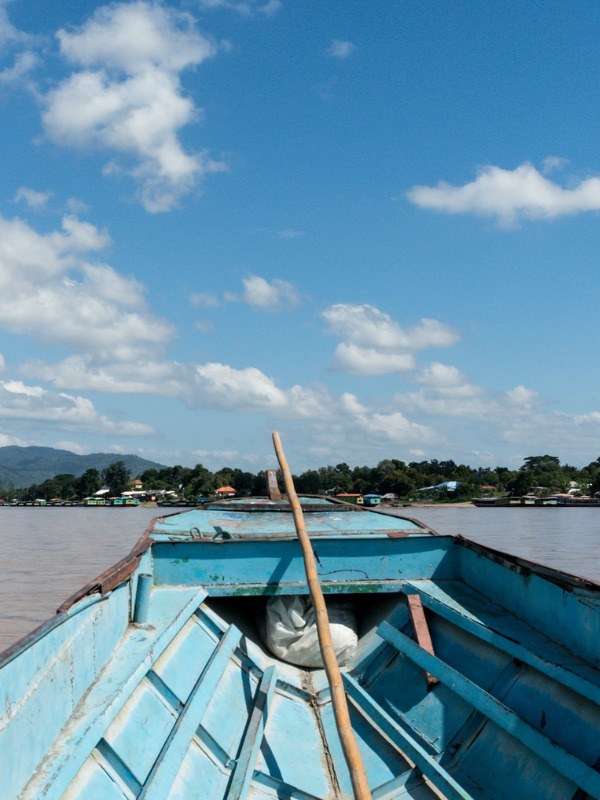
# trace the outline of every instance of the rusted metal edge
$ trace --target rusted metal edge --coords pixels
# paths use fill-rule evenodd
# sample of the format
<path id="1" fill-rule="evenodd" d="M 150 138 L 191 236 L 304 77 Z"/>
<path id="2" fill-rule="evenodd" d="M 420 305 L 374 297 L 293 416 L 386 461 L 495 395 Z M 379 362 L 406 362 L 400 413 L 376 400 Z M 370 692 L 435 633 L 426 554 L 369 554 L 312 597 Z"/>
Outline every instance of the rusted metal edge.
<path id="1" fill-rule="evenodd" d="M 455 538 L 463 546 L 517 572 L 535 574 L 559 586 L 569 586 L 575 589 L 587 590 L 597 594 L 600 590 L 600 583 L 591 579 L 582 577 L 551 567 L 534 562 L 512 554 L 495 549 L 467 538 L 460 533 Z"/>
<path id="2" fill-rule="evenodd" d="M 32 645 L 68 618 L 68 610 L 77 602 L 85 597 L 95 593 L 105 594 L 115 588 L 130 577 L 138 566 L 141 556 L 154 544 L 151 535 L 158 517 L 153 519 L 127 556 L 108 569 L 94 580 L 87 584 L 63 602 L 54 615 L 26 634 L 0 653 L 0 667 L 2 667 L 19 653 Z"/>
<path id="3" fill-rule="evenodd" d="M 84 586 L 64 601 L 57 609 L 57 613 L 65 612 L 81 599 L 86 596 L 97 592 L 104 594 L 114 589 L 130 577 L 138 567 L 141 557 L 152 545 L 152 539 L 144 535 L 136 544 L 128 555 L 106 570 L 94 580 Z"/>

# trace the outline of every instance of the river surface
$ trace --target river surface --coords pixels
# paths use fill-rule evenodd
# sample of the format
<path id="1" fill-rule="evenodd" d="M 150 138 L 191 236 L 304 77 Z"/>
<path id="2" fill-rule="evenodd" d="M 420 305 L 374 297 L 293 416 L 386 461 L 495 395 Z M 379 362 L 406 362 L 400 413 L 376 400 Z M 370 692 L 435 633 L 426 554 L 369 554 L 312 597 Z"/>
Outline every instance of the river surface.
<path id="1" fill-rule="evenodd" d="M 158 512 L 156 508 L 52 508 L 32 507 L 20 508 L 0 507 L 0 653 L 51 616 L 62 602 L 126 555 Z M 533 508 L 515 509 L 439 506 L 398 509 L 398 514 L 418 519 L 439 533 L 464 536 L 497 549 L 589 579 L 600 583 L 600 508 Z"/>

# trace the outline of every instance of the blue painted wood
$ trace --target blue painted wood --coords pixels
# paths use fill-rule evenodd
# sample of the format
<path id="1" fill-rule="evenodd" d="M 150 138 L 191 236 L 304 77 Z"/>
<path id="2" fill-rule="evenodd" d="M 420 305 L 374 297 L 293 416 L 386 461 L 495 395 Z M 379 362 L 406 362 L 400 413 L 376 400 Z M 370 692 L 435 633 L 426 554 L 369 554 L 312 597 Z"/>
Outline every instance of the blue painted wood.
<path id="1" fill-rule="evenodd" d="M 405 590 L 417 592 L 421 596 L 423 604 L 433 612 L 482 640 L 491 644 L 594 702 L 600 704 L 600 677 L 597 671 L 589 664 L 515 616 L 506 614 L 506 610 L 456 582 L 438 585 L 430 581 L 408 582 Z"/>
<path id="2" fill-rule="evenodd" d="M 59 800 L 82 765 L 155 660 L 163 652 L 186 621 L 206 596 L 205 590 L 194 588 L 153 589 L 156 601 L 151 604 L 148 629 L 131 628 L 113 654 L 110 664 L 93 684 L 77 708 L 77 713 L 63 729 L 52 746 L 48 746 L 42 764 L 29 768 L 32 779 L 22 791 L 22 800 L 32 800 L 42 795 L 49 800 Z M 17 738 L 13 745 L 16 750 L 22 741 Z"/>
<path id="3" fill-rule="evenodd" d="M 241 632 L 232 625 L 221 641 L 208 665 L 199 678 L 187 702 L 164 745 L 158 758 L 141 792 L 138 796 L 138 800 L 161 800 L 168 796 L 189 747 L 221 677 L 224 667 L 229 661 L 240 640 Z"/>
<path id="4" fill-rule="evenodd" d="M 147 622 L 149 612 L 150 598 L 153 579 L 151 574 L 147 573 L 141 573 L 138 578 L 134 607 L 133 622 L 136 624 L 143 624 Z"/>
<path id="5" fill-rule="evenodd" d="M 157 540 L 187 539 L 191 537 L 222 538 L 224 534 L 231 537 L 248 538 L 263 537 L 267 538 L 280 537 L 297 538 L 289 504 L 288 511 L 266 513 L 216 509 L 196 509 L 157 520 L 152 533 Z M 386 535 L 390 532 L 403 531 L 414 535 L 429 530 L 416 521 L 373 512 L 339 510 L 339 506 L 333 505 L 331 511 L 305 513 L 305 523 L 310 536 L 371 536 L 375 534 Z"/>
<path id="6" fill-rule="evenodd" d="M 510 563 L 497 562 L 487 557 L 484 552 L 474 551 L 464 545 L 459 548 L 461 579 L 473 588 L 503 606 L 508 613 L 525 620 L 534 627 L 590 663 L 600 663 L 600 593 L 597 588 L 592 591 L 574 581 L 563 581 L 560 575 L 539 575 L 535 573 L 535 564 L 529 569 L 518 564 L 511 569 Z"/>
<path id="7" fill-rule="evenodd" d="M 291 797 L 306 800 L 351 794 L 324 674 L 278 663 L 276 671 L 245 609 L 260 610 L 260 603 L 243 595 L 306 592 L 303 561 L 288 512 L 242 514 L 215 508 L 185 513 L 159 523 L 152 548 L 110 584 L 114 591 L 82 600 L 0 664 L 0 763 L 5 795 L 22 798 L 113 800 L 170 796 L 174 800 Z M 350 714 L 375 800 L 432 799 L 434 783 L 446 797 L 503 800 L 573 800 L 577 785 L 596 798 L 599 772 L 590 766 L 600 754 L 598 707 L 600 590 L 448 537 L 430 536 L 417 525 L 377 514 L 336 511 L 326 515 L 316 510 L 308 515 L 324 591 L 347 593 L 356 600 L 363 637 L 345 682 L 353 701 Z M 403 593 L 417 590 L 430 610 L 430 626 L 436 657 L 424 655 L 414 642 L 380 621 L 387 619 L 411 633 Z M 146 621 L 137 626 L 129 622 L 143 572 L 153 576 Z M 438 675 L 443 682 L 427 693 L 422 669 Z M 401 658 L 385 642 L 399 637 Z M 394 527 L 410 535 L 393 537 Z M 228 636 L 240 640 L 230 648 Z"/>
<path id="8" fill-rule="evenodd" d="M 230 787 L 227 794 L 227 800 L 245 800 L 253 775 L 255 765 L 261 744 L 270 704 L 276 686 L 277 678 L 276 668 L 272 665 L 264 673 L 260 684 L 252 713 L 239 755 L 232 776 Z"/>
<path id="9" fill-rule="evenodd" d="M 395 745 L 400 751 L 405 753 L 425 775 L 448 800 L 474 800 L 473 796 L 457 783 L 451 775 L 412 737 L 395 722 L 350 675 L 344 674 L 343 679 L 346 690 L 350 698 L 357 706 Z"/>
<path id="10" fill-rule="evenodd" d="M 2 777 L 2 788 L 7 797 L 16 797 L 49 751 L 86 691 L 109 659 L 128 624 L 129 612 L 128 592 L 122 588 L 103 598 L 96 596 L 95 602 L 84 601 L 85 607 L 80 613 L 62 616 L 62 624 L 51 627 L 48 635 L 34 640 L 18 657 L 12 658 L 4 665 L 0 673 L 0 694 L 2 701 L 0 716 L 0 761 Z M 93 655 L 82 661 L 80 657 L 83 652 Z"/>
<path id="11" fill-rule="evenodd" d="M 600 800 L 600 773 L 582 762 L 518 717 L 512 710 L 436 657 L 426 652 L 407 636 L 396 630 L 384 621 L 378 630 L 379 635 L 386 641 L 413 661 L 420 667 L 434 675 L 475 708 L 504 730 L 517 738 L 522 744 L 549 764 L 555 769 L 593 797 Z"/>
<path id="12" fill-rule="evenodd" d="M 280 592 L 286 592 L 288 584 L 306 587 L 306 580 L 300 543 L 296 541 L 232 541 L 197 543 L 158 543 L 153 547 L 155 585 L 203 585 L 210 594 L 213 588 L 228 587 L 228 594 L 241 594 L 244 586 L 256 587 L 263 592 L 267 586 L 278 586 Z M 399 539 L 384 537 L 371 539 L 326 539 L 313 542 L 319 576 L 325 590 L 329 582 L 348 584 L 348 591 L 370 581 L 374 592 L 385 587 L 386 581 L 409 580 L 424 578 L 448 579 L 456 575 L 455 546 L 453 537 L 415 537 Z"/>

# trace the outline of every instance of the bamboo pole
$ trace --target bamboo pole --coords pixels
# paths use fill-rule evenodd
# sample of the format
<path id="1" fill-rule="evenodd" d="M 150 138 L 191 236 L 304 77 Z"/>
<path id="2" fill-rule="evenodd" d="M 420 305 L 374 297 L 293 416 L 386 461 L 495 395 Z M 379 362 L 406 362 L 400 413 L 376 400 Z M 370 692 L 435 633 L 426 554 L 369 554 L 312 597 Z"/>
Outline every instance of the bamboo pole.
<path id="1" fill-rule="evenodd" d="M 287 495 L 291 505 L 297 534 L 302 548 L 305 570 L 310 594 L 315 611 L 319 644 L 330 689 L 334 716 L 343 751 L 350 774 L 355 800 L 371 800 L 371 794 L 362 760 L 351 725 L 346 696 L 339 667 L 332 643 L 327 610 L 319 580 L 313 550 L 306 530 L 302 509 L 300 505 L 278 432 L 274 432 L 272 436 L 279 464 L 282 471 Z"/>

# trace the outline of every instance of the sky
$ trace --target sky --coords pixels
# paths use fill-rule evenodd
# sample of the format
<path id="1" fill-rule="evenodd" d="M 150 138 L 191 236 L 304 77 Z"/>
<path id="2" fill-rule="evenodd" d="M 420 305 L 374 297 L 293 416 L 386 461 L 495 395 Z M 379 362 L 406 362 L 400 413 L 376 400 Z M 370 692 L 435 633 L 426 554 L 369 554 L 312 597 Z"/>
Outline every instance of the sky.
<path id="1" fill-rule="evenodd" d="M 382 459 L 455 461 L 473 466 L 518 468 L 528 456 L 548 453 L 579 467 L 600 457 L 600 373 L 597 367 L 600 219 L 600 4 L 579 0 L 376 1 L 218 0 L 102 2 L 0 0 L 0 445 L 40 445 L 82 452 L 134 453 L 163 464 L 230 466 L 254 472 L 276 466 L 270 433 L 278 430 L 292 472 L 339 464 L 375 465 Z"/>

